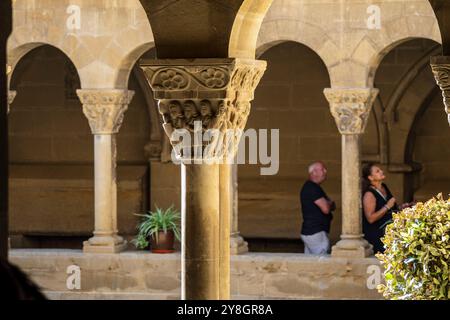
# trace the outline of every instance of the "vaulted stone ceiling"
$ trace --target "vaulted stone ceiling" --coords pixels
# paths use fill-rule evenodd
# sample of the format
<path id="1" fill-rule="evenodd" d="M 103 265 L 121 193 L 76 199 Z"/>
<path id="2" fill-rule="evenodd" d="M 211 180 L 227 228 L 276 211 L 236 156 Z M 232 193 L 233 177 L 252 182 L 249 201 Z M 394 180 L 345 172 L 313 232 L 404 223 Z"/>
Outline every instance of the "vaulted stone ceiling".
<path id="1" fill-rule="evenodd" d="M 223 58 L 228 57 L 230 39 L 233 26 L 237 14 L 244 0 L 140 0 L 147 13 L 153 31 L 158 59 L 171 58 Z"/>

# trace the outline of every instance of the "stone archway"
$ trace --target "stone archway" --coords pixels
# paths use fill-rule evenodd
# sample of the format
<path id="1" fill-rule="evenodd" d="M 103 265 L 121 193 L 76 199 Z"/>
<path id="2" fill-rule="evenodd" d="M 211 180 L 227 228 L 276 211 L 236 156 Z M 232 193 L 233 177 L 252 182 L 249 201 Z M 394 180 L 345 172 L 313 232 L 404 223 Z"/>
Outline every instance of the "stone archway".
<path id="1" fill-rule="evenodd" d="M 376 72 L 381 62 L 388 52 L 400 44 L 416 38 L 422 38 L 432 40 L 441 44 L 441 37 L 438 24 L 432 8 L 428 2 L 424 0 L 423 3 L 412 4 L 406 9 L 402 3 L 380 3 L 379 5 L 383 13 L 382 26 L 381 30 L 364 30 L 364 32 L 356 32 L 350 35 L 343 41 L 343 45 L 349 45 L 349 48 L 340 48 L 343 52 L 342 61 L 330 67 L 330 72 L 333 86 L 342 87 L 373 87 Z"/>
<path id="2" fill-rule="evenodd" d="M 257 40 L 261 31 L 261 25 L 267 13 L 273 2 L 273 0 L 244 0 L 237 14 L 231 31 L 228 55 L 229 57 L 242 58 L 247 58 L 254 59 L 257 46 Z"/>
<path id="3" fill-rule="evenodd" d="M 403 41 L 386 53 L 379 65 L 374 81 L 375 86 L 380 89 L 379 103 L 374 106 L 374 111 L 380 115 L 379 119 L 380 137 L 384 136 L 384 140 L 380 140 L 381 144 L 382 157 L 385 161 L 380 161 L 388 172 L 388 183 L 394 191 L 399 202 L 411 201 L 417 184 L 417 179 L 421 166 L 408 157 L 410 134 L 414 126 L 415 119 L 420 112 L 421 107 L 436 90 L 435 82 L 429 69 L 429 57 L 439 51 L 439 45 L 435 42 L 428 39 L 418 38 L 408 41 Z"/>
<path id="4" fill-rule="evenodd" d="M 80 80 L 76 69 L 72 62 L 60 49 L 47 45 L 41 45 L 26 54 L 15 65 L 10 84 L 11 88 L 21 93 L 16 97 L 9 115 L 10 165 L 10 222 L 13 247 L 52 247 L 57 246 L 78 248 L 82 239 L 90 233 L 93 227 L 92 213 L 88 208 L 93 199 L 90 192 L 85 192 L 89 187 L 88 179 L 93 155 L 88 152 L 92 150 L 90 129 L 81 108 L 76 92 L 80 87 Z"/>
<path id="5" fill-rule="evenodd" d="M 138 0 L 123 1 L 114 6 L 100 4 L 93 6 L 89 0 L 78 1 L 77 5 L 80 9 L 79 22 L 79 29 L 68 28 L 68 20 L 72 13 L 67 9 L 73 4 L 68 0 L 59 1 L 48 8 L 44 2 L 33 3 L 25 0 L 17 0 L 14 4 L 14 14 L 17 18 L 14 21 L 13 31 L 8 42 L 8 64 L 14 67 L 22 56 L 40 44 L 49 44 L 63 51 L 73 62 L 79 72 L 82 88 L 112 88 L 121 89 L 126 88 L 128 77 L 130 70 L 123 70 L 124 61 L 135 48 L 143 47 L 142 53 L 151 47 L 153 36 L 151 28 L 144 10 Z M 87 20 L 91 23 L 83 23 Z"/>
<path id="6" fill-rule="evenodd" d="M 408 136 L 408 142 L 406 150 L 406 156 L 409 161 L 419 164 L 421 170 L 409 181 L 413 188 L 410 190 L 411 198 L 420 201 L 426 201 L 442 193 L 444 197 L 449 194 L 450 174 L 448 170 L 449 164 L 448 150 L 445 146 L 448 141 L 448 123 L 442 115 L 442 101 L 439 88 L 435 88 L 424 101 L 419 111 L 416 115 L 414 123 Z"/>
<path id="7" fill-rule="evenodd" d="M 432 11 L 431 6 L 428 6 L 429 11 L 427 16 L 415 17 L 405 14 L 403 18 L 388 21 L 382 30 L 382 36 L 374 37 L 369 36 L 360 43 L 360 50 L 356 50 L 353 55 L 352 59 L 359 61 L 367 65 L 368 71 L 367 86 L 373 86 L 377 69 L 385 56 L 394 48 L 409 41 L 419 38 L 431 40 L 437 43 L 441 43 L 441 37 L 437 21 Z M 398 25 L 404 25 L 406 28 L 399 28 Z M 421 27 L 417 27 L 419 20 Z"/>
<path id="8" fill-rule="evenodd" d="M 265 50 L 260 58 L 268 61 L 268 69 L 255 94 L 255 98 L 247 129 L 267 129 L 269 138 L 271 129 L 279 129 L 279 172 L 274 176 L 261 176 L 260 169 L 266 165 L 239 165 L 239 229 L 244 238 L 249 238 L 250 250 L 261 251 L 284 250 L 288 252 L 303 252 L 300 239 L 301 217 L 299 191 L 307 176 L 307 168 L 310 163 L 317 160 L 324 160 L 328 167 L 330 178 L 325 186 L 330 196 L 339 201 L 340 195 L 340 136 L 337 131 L 322 89 L 330 85 L 328 71 L 324 62 L 316 52 L 304 44 L 292 41 L 270 42 L 273 46 L 269 48 L 268 44 L 263 44 Z M 333 221 L 333 241 L 337 240 L 340 230 L 339 213 Z M 262 47 L 257 50 L 262 53 Z"/>
<path id="9" fill-rule="evenodd" d="M 311 21 L 307 19 L 306 14 L 301 8 L 301 1 L 294 0 L 279 2 L 274 2 L 268 11 L 264 20 L 261 25 L 261 28 L 258 37 L 256 55 L 259 57 L 272 47 L 282 42 L 291 41 L 300 43 L 308 47 L 317 54 L 328 68 L 338 63 L 341 58 L 338 45 L 333 38 L 320 23 L 319 20 Z"/>

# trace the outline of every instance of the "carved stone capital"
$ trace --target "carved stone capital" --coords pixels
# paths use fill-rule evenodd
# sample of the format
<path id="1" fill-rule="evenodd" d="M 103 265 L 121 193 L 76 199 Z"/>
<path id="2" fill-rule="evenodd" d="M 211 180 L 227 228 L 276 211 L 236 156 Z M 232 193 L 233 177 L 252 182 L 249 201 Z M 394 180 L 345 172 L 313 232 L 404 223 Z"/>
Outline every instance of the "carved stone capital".
<path id="1" fill-rule="evenodd" d="M 436 82 L 440 88 L 442 92 L 443 100 L 445 106 L 445 110 L 448 116 L 448 120 L 450 125 L 450 56 L 440 56 L 436 57 L 431 57 L 431 66 Z"/>
<path id="2" fill-rule="evenodd" d="M 225 133 L 232 132 L 238 133 L 244 130 L 250 110 L 250 103 L 254 97 L 254 92 L 266 69 L 266 61 L 242 59 L 199 59 L 193 60 L 176 59 L 172 60 L 149 60 L 141 61 L 140 65 L 154 93 L 154 98 L 158 100 L 159 110 L 164 122 L 163 126 L 170 139 L 175 130 L 184 130 L 192 135 L 191 141 L 195 141 L 193 135 L 200 130 L 203 135 L 207 130 L 214 129 L 222 134 L 218 139 L 202 143 L 202 150 L 208 152 L 202 157 L 213 158 L 233 156 L 237 149 L 240 135 L 231 136 Z M 179 141 L 171 141 L 175 148 Z"/>
<path id="3" fill-rule="evenodd" d="M 83 105 L 83 113 L 88 118 L 89 124 L 93 134 L 99 135 L 104 134 L 117 134 L 123 122 L 124 113 L 132 99 L 134 92 L 127 90 L 100 90 L 76 90 L 80 100 Z"/>
<path id="4" fill-rule="evenodd" d="M 17 92 L 13 90 L 8 90 L 8 95 L 7 99 L 8 98 L 7 112 L 9 115 L 10 110 L 10 106 L 13 102 L 17 94 Z"/>
<path id="5" fill-rule="evenodd" d="M 332 89 L 325 89 L 324 93 L 330 104 L 330 109 L 339 130 L 342 135 L 361 134 L 363 133 L 367 124 L 371 108 L 379 90 L 372 88 L 364 88 Z"/>

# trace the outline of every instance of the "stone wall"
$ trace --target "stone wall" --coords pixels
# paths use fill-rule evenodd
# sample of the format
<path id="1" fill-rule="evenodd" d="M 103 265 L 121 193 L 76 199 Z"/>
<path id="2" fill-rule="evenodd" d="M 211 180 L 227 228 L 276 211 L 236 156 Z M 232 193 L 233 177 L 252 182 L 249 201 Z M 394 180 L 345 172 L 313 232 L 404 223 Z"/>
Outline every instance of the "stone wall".
<path id="1" fill-rule="evenodd" d="M 87 255 L 75 250 L 13 250 L 10 254 L 11 261 L 23 269 L 45 292 L 50 299 L 180 299 L 181 267 L 179 254 L 157 255 L 144 252 L 130 252 L 113 255 Z M 259 254 L 253 253 L 240 256 L 233 256 L 231 264 L 231 291 L 233 299 L 382 299 L 381 295 L 367 287 L 368 266 L 380 264 L 376 258 L 358 259 L 340 259 L 299 254 Z M 66 286 L 67 268 L 72 265 L 79 266 L 81 271 L 81 291 L 69 291 Z"/>

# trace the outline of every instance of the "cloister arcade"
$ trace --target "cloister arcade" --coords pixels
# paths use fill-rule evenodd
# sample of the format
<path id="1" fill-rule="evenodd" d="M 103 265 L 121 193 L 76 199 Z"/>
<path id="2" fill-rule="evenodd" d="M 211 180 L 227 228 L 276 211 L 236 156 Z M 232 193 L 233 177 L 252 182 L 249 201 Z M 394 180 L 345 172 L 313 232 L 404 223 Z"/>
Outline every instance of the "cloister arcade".
<path id="1" fill-rule="evenodd" d="M 362 236 L 360 198 L 360 164 L 370 161 L 379 162 L 388 175 L 388 183 L 399 201 L 425 200 L 439 193 L 450 193 L 450 151 L 442 146 L 450 142 L 442 94 L 430 68 L 430 57 L 443 54 L 440 24 L 428 0 L 380 0 L 381 28 L 367 28 L 369 1 L 296 0 L 232 1 L 225 8 L 234 12 L 231 22 L 219 14 L 217 18 L 224 31 L 216 34 L 218 40 L 205 47 L 213 31 L 203 32 L 211 22 L 204 16 L 181 17 L 175 14 L 187 1 L 165 8 L 139 1 L 47 0 L 43 1 L 15 0 L 13 4 L 13 28 L 7 44 L 7 58 L 10 161 L 9 195 L 10 257 L 32 275 L 54 298 L 71 298 L 77 295 L 64 289 L 65 266 L 71 261 L 83 266 L 88 274 L 83 294 L 94 297 L 125 294 L 132 298 L 163 298 L 180 296 L 195 299 L 226 299 L 232 297 L 267 298 L 279 297 L 380 298 L 377 293 L 366 288 L 366 266 L 378 263 Z M 170 161 L 171 145 L 163 129 L 163 119 L 158 112 L 158 104 L 169 99 L 187 100 L 191 89 L 178 93 L 159 87 L 154 75 L 162 68 L 178 68 L 190 75 L 191 69 L 218 65 L 234 70 L 246 69 L 254 79 L 253 88 L 226 88 L 238 97 L 245 91 L 242 103 L 253 101 L 246 128 L 280 130 L 279 174 L 261 177 L 258 165 L 222 165 L 216 168 L 181 168 Z M 338 206 L 331 233 L 332 255 L 325 257 L 309 257 L 301 254 L 299 189 L 307 177 L 307 165 L 315 160 L 324 160 L 330 175 L 324 186 Z M 183 211 L 185 240 L 182 256 L 163 257 L 138 255 L 129 243 L 136 231 L 137 213 L 172 204 Z M 80 26 L 70 28 L 66 21 L 74 13 L 66 9 L 75 4 L 80 10 Z M 199 27 L 186 31 L 182 25 L 197 19 Z M 203 12 L 206 1 L 199 1 L 198 11 Z M 203 240 L 193 230 L 202 230 Z M 205 87 L 197 92 L 215 91 Z"/>

